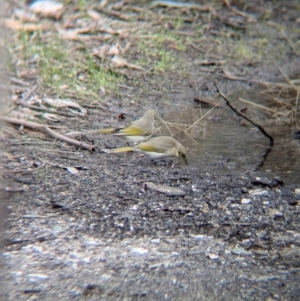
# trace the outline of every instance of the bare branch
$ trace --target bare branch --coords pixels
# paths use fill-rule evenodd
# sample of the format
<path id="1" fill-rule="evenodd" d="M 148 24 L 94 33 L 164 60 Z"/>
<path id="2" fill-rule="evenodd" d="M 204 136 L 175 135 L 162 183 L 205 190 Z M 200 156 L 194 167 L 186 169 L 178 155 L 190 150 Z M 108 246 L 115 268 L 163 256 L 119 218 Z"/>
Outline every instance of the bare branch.
<path id="1" fill-rule="evenodd" d="M 220 96 L 224 99 L 226 103 L 235 113 L 249 122 L 260 130 L 263 134 L 264 135 L 268 138 L 270 142 L 269 146 L 270 148 L 274 146 L 274 138 L 269 134 L 266 131 L 263 127 L 256 123 L 233 107 L 227 98 L 220 90 L 216 83 L 214 83 L 215 86 Z"/>
<path id="2" fill-rule="evenodd" d="M 54 131 L 47 126 L 37 123 L 33 122 L 29 122 L 24 120 L 13 118 L 1 116 L 0 120 L 16 125 L 20 125 L 36 130 L 40 131 L 55 139 L 61 140 L 72 145 L 75 145 L 81 148 L 86 149 L 90 151 L 94 151 L 96 146 L 85 143 L 82 142 L 65 136 Z"/>

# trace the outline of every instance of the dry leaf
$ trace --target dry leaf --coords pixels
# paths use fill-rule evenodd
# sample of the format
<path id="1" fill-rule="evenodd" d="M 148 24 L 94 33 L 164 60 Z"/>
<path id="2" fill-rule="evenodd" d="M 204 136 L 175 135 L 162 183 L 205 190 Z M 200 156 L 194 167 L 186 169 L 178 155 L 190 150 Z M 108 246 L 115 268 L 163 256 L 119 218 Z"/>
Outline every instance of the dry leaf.
<path id="1" fill-rule="evenodd" d="M 125 118 L 124 114 L 122 113 L 118 115 L 118 121 L 124 120 Z"/>
<path id="2" fill-rule="evenodd" d="M 212 260 L 215 260 L 219 258 L 219 256 L 217 254 L 213 253 L 206 253 L 206 256 Z"/>
<path id="3" fill-rule="evenodd" d="M 132 64 L 128 63 L 125 59 L 119 56 L 115 55 L 111 60 L 113 63 L 114 67 L 118 67 L 117 68 L 121 67 L 125 67 L 133 69 L 142 70 L 143 70 L 143 68 L 139 66 Z"/>
<path id="4" fill-rule="evenodd" d="M 77 169 L 73 167 L 65 167 L 67 171 L 73 175 L 75 175 L 79 174 L 79 173 L 78 169 Z"/>
<path id="5" fill-rule="evenodd" d="M 9 117 L 20 119 L 33 119 L 35 115 L 35 112 L 28 108 L 24 107 L 17 111 L 16 110 L 12 110 L 9 114 Z"/>
<path id="6" fill-rule="evenodd" d="M 31 32 L 43 29 L 41 25 L 34 24 L 28 23 L 29 24 L 24 24 L 23 22 L 12 19 L 6 19 L 5 22 L 5 27 L 14 30 L 22 30 L 26 32 Z"/>
<path id="7" fill-rule="evenodd" d="M 22 9 L 16 9 L 14 10 L 14 14 L 20 21 L 25 22 L 32 22 L 34 23 L 38 21 L 37 17 L 32 13 L 29 12 Z"/>
<path id="8" fill-rule="evenodd" d="M 107 53 L 109 55 L 118 55 L 120 51 L 119 50 L 118 46 L 115 45 L 111 47 L 110 48 Z"/>
<path id="9" fill-rule="evenodd" d="M 102 9 L 108 4 L 108 0 L 102 0 L 100 4 L 100 8 Z"/>
<path id="10" fill-rule="evenodd" d="M 42 15 L 44 17 L 49 17 L 57 19 L 60 19 L 63 11 L 63 4 L 61 4 L 61 3 L 49 0 L 44 0 L 40 1 L 36 1 L 32 3 L 29 7 L 32 12 Z"/>
<path id="11" fill-rule="evenodd" d="M 91 19 L 96 20 L 94 21 L 98 21 L 103 18 L 97 11 L 91 9 L 87 11 L 87 12 Z"/>
<path id="12" fill-rule="evenodd" d="M 114 56 L 111 60 L 113 63 L 114 67 L 127 67 L 128 65 L 127 61 L 123 58 L 119 56 Z"/>
<path id="13" fill-rule="evenodd" d="M 109 44 L 108 46 L 107 44 L 102 46 L 98 49 L 95 49 L 95 47 L 92 51 L 92 54 L 97 57 L 104 59 L 106 55 L 108 50 L 109 50 Z"/>
<path id="14" fill-rule="evenodd" d="M 249 108 L 246 107 L 242 109 L 241 108 L 240 112 L 245 115 L 247 113 L 247 109 Z"/>
<path id="15" fill-rule="evenodd" d="M 62 117 L 56 114 L 46 113 L 44 113 L 40 115 L 42 116 L 42 117 L 47 120 L 53 122 L 65 121 L 67 119 L 64 117 Z"/>
<path id="16" fill-rule="evenodd" d="M 78 38 L 78 30 L 76 29 L 71 29 L 67 30 L 59 29 L 59 35 L 61 39 L 72 40 L 77 40 Z"/>
<path id="17" fill-rule="evenodd" d="M 144 185 L 144 189 L 146 190 L 148 189 L 157 191 L 165 194 L 168 196 L 182 196 L 186 195 L 186 192 L 178 188 L 174 187 L 164 186 L 166 185 L 155 184 L 151 182 L 145 182 Z"/>
<path id="18" fill-rule="evenodd" d="M 55 99 L 45 98 L 44 97 L 43 102 L 51 106 L 63 108 L 61 107 L 69 107 L 78 109 L 81 112 L 80 115 L 85 115 L 87 114 L 87 110 L 80 106 L 79 104 L 69 100 L 59 99 Z M 73 113 L 78 114 L 78 112 L 72 110 Z"/>
<path id="19" fill-rule="evenodd" d="M 72 40 L 83 40 L 96 39 L 105 40 L 109 37 L 90 35 L 84 35 L 82 34 L 87 34 L 93 31 L 95 29 L 92 27 L 86 27 L 84 28 L 70 29 L 66 30 L 60 29 L 58 31 L 61 39 Z"/>
<path id="20" fill-rule="evenodd" d="M 127 42 L 125 46 L 121 49 L 121 51 L 123 54 L 126 53 L 129 48 L 130 48 L 131 44 L 130 42 Z"/>
<path id="21" fill-rule="evenodd" d="M 79 34 L 83 33 L 87 33 L 91 31 L 92 29 L 88 27 L 89 28 L 69 29 L 67 30 L 59 29 L 59 32 L 60 38 L 65 39 L 71 40 L 75 40 L 80 39 Z"/>

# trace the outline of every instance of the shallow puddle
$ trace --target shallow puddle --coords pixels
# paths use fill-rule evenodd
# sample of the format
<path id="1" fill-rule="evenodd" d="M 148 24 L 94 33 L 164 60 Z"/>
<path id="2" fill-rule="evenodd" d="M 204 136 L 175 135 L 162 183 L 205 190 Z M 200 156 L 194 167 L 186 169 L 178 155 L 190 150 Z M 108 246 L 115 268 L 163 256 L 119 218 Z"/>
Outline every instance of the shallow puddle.
<path id="1" fill-rule="evenodd" d="M 300 183 L 300 175 L 299 171 L 300 163 L 300 144 L 291 137 L 291 131 L 284 137 L 275 137 L 275 145 L 264 162 L 264 155 L 266 152 L 270 141 L 256 128 L 250 124 L 236 117 L 235 113 L 226 107 L 212 109 L 211 107 L 201 108 L 187 108 L 169 113 L 163 116 L 163 120 L 168 123 L 157 122 L 160 129 L 158 134 L 167 135 L 171 135 L 180 142 L 187 148 L 189 159 L 189 165 L 196 165 L 204 170 L 208 171 L 208 166 L 221 174 L 236 173 L 241 173 L 252 170 L 257 169 L 270 174 L 280 176 L 285 183 Z"/>

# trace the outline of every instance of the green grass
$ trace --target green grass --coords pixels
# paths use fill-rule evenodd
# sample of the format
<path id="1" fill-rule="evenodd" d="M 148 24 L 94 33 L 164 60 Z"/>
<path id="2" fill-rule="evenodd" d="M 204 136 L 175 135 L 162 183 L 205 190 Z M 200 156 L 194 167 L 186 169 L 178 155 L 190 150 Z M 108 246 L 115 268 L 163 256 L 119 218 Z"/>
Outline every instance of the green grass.
<path id="1" fill-rule="evenodd" d="M 156 54 L 159 58 L 154 68 L 155 71 L 164 72 L 173 68 L 175 60 L 174 56 L 169 52 L 168 52 L 164 49 L 159 49 Z"/>
<path id="2" fill-rule="evenodd" d="M 54 34 L 42 40 L 38 33 L 35 37 L 25 32 L 20 32 L 19 41 L 16 41 L 16 45 L 21 44 L 21 49 L 17 55 L 23 70 L 30 70 L 34 68 L 38 70 L 39 83 L 46 89 L 57 97 L 67 97 L 75 93 L 77 98 L 89 96 L 97 97 L 99 89 L 104 88 L 111 91 L 118 92 L 117 84 L 124 80 L 123 76 L 107 71 L 105 69 L 100 61 L 92 56 L 87 49 L 71 51 L 72 47 L 66 41 L 59 39 L 58 35 Z M 12 47 L 11 52 L 16 51 Z"/>
<path id="3" fill-rule="evenodd" d="M 152 68 L 157 72 L 166 72 L 175 69 L 177 65 L 176 52 L 182 52 L 186 50 L 185 42 L 185 38 L 177 35 L 169 31 L 162 30 L 158 32 L 153 35 L 151 35 L 149 39 L 143 39 L 139 41 L 138 48 L 141 55 L 140 59 L 135 64 Z"/>

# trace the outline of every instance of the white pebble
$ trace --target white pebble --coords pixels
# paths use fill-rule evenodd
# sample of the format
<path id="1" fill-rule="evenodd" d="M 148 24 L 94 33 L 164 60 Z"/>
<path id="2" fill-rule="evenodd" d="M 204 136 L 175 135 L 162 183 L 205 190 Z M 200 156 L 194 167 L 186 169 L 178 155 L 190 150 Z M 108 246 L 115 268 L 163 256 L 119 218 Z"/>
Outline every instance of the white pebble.
<path id="1" fill-rule="evenodd" d="M 252 200 L 247 198 L 243 198 L 241 201 L 242 204 L 247 204 L 251 203 Z"/>
<path id="2" fill-rule="evenodd" d="M 297 196 L 300 196 L 300 188 L 296 188 L 294 191 Z"/>
<path id="3" fill-rule="evenodd" d="M 143 248 L 135 248 L 130 251 L 130 252 L 134 254 L 141 255 L 147 254 L 148 252 L 148 250 Z"/>
<path id="4" fill-rule="evenodd" d="M 27 276 L 30 280 L 31 281 L 33 282 L 45 280 L 49 278 L 48 275 L 42 274 L 28 274 Z"/>
<path id="5" fill-rule="evenodd" d="M 250 190 L 249 193 L 250 195 L 255 196 L 269 196 L 269 194 L 267 190 L 259 189 L 252 189 L 254 190 Z"/>

